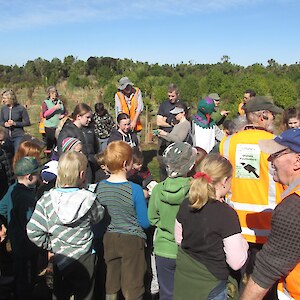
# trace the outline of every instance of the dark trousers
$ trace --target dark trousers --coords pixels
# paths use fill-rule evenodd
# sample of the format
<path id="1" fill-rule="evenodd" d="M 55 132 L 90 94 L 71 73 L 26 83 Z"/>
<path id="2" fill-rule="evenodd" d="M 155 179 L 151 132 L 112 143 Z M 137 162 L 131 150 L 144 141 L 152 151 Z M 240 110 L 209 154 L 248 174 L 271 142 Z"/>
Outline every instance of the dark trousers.
<path id="1" fill-rule="evenodd" d="M 14 255 L 13 260 L 13 265 L 15 281 L 15 295 L 17 300 L 23 299 L 26 300 L 33 298 L 33 292 L 34 286 L 37 280 L 37 255 L 29 257 L 21 257 Z"/>
<path id="2" fill-rule="evenodd" d="M 93 299 L 94 281 L 95 255 L 89 253 L 82 256 L 77 260 L 74 260 L 72 263 L 62 270 L 59 269 L 55 263 L 54 263 L 53 267 L 54 273 L 53 300 L 69 300 L 72 295 L 74 295 L 74 298 L 78 300 L 88 300 Z"/>
<path id="3" fill-rule="evenodd" d="M 46 143 L 46 148 L 47 150 L 51 150 L 56 146 L 57 142 L 55 136 L 55 134 L 56 128 L 49 127 L 45 127 Z"/>
<path id="4" fill-rule="evenodd" d="M 173 298 L 174 284 L 174 278 L 176 266 L 176 259 L 166 258 L 159 256 L 155 255 L 156 263 L 157 273 L 159 285 L 159 299 L 162 300 L 172 300 Z"/>

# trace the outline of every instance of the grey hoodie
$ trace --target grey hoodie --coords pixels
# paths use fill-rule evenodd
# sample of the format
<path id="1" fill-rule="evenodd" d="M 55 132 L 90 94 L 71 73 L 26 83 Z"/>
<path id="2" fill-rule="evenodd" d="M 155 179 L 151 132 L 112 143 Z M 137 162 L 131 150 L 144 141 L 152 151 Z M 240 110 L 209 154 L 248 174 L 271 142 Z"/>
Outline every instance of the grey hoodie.
<path id="1" fill-rule="evenodd" d="M 27 226 L 27 232 L 29 239 L 38 246 L 51 251 L 55 253 L 55 261 L 61 270 L 84 254 L 91 252 L 93 234 L 91 230 L 91 225 L 99 222 L 103 217 L 104 213 L 104 209 L 94 194 L 87 190 L 75 188 L 65 188 L 61 189 L 53 189 L 43 195 L 37 203 L 33 214 Z"/>

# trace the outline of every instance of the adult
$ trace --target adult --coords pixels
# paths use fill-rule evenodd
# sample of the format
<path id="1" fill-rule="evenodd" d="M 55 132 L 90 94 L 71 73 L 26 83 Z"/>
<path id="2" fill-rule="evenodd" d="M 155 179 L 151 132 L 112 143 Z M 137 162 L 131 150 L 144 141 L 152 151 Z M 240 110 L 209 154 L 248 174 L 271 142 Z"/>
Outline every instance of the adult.
<path id="1" fill-rule="evenodd" d="M 117 117 L 117 124 L 118 128 L 117 129 L 113 129 L 110 136 L 108 140 L 108 144 L 114 141 L 123 141 L 127 143 L 132 147 L 130 148 L 138 148 L 139 146 L 139 142 L 137 136 L 137 134 L 130 129 L 131 127 L 131 121 L 129 115 L 125 113 L 120 113 Z"/>
<path id="2" fill-rule="evenodd" d="M 241 225 L 243 235 L 249 244 L 250 255 L 246 270 L 242 270 L 248 275 L 252 273 L 256 253 L 261 249 L 263 244 L 265 243 L 270 232 L 272 211 L 280 200 L 280 195 L 283 191 L 283 186 L 272 179 L 273 173 L 267 155 L 261 152 L 258 145 L 258 141 L 274 138 L 273 131 L 273 122 L 276 114 L 281 113 L 282 109 L 274 105 L 267 97 L 257 96 L 249 101 L 246 106 L 246 116 L 249 124 L 242 130 L 234 134 L 223 139 L 220 144 L 220 153 L 228 159 L 233 166 L 233 172 L 231 192 L 229 196 L 229 201 L 238 214 Z"/>
<path id="3" fill-rule="evenodd" d="M 132 131 L 138 132 L 142 130 L 142 125 L 140 120 L 140 116 L 143 110 L 143 105 L 142 94 L 139 88 L 134 86 L 134 84 L 130 81 L 128 77 L 122 77 L 119 81 L 118 91 L 115 95 L 115 103 L 116 117 L 120 113 L 126 113 L 130 118 L 130 127 Z"/>
<path id="4" fill-rule="evenodd" d="M 194 176 L 189 193 L 189 197 L 184 200 L 181 205 L 175 221 L 175 236 L 177 243 L 181 245 L 177 256 L 175 277 L 174 300 L 181 299 L 218 299 L 227 300 L 227 282 L 230 270 L 229 267 L 235 270 L 240 269 L 247 260 L 247 255 L 248 245 L 246 241 L 242 236 L 238 217 L 236 213 L 228 204 L 224 202 L 224 198 L 230 189 L 232 174 L 232 166 L 229 161 L 219 154 L 209 154 L 202 161 L 199 168 L 200 172 L 196 172 Z"/>
<path id="5" fill-rule="evenodd" d="M 272 285 L 279 279 L 277 290 L 278 299 L 300 299 L 300 240 L 299 236 L 300 226 L 300 154 L 300 129 L 289 129 L 273 139 L 259 141 L 259 145 L 262 151 L 269 155 L 268 159 L 271 163 L 274 170 L 274 180 L 279 182 L 288 187 L 281 196 L 283 201 L 275 208 L 272 218 L 272 225 L 271 232 L 266 243 L 257 255 L 255 267 L 253 272 L 240 300 L 257 300 L 262 299 Z"/>
<path id="6" fill-rule="evenodd" d="M 110 136 L 111 132 L 115 125 L 115 124 L 112 117 L 108 112 L 103 103 L 100 102 L 95 104 L 94 109 L 95 107 L 95 111 L 93 115 L 93 120 L 95 129 L 95 133 L 99 144 L 98 146 L 100 151 L 104 151 L 107 145 L 108 139 Z"/>
<path id="7" fill-rule="evenodd" d="M 218 93 L 212 93 L 207 96 L 212 99 L 214 99 L 213 100 L 215 104 L 215 112 L 212 113 L 212 117 L 215 121 L 217 126 L 222 125 L 220 124 L 224 124 L 223 123 L 230 112 L 231 111 L 225 110 L 218 111 L 217 109 L 219 105 L 221 99 Z"/>
<path id="8" fill-rule="evenodd" d="M 150 223 L 156 227 L 157 231 L 154 238 L 154 250 L 159 286 L 159 298 L 162 300 L 171 300 L 173 295 L 174 277 L 176 265 L 176 259 L 178 247 L 175 241 L 174 234 L 174 228 L 176 216 L 181 203 L 188 194 L 190 186 L 190 179 L 187 175 L 194 165 L 197 155 L 196 150 L 188 143 L 179 142 L 171 144 L 167 147 L 164 153 L 164 158 L 168 173 L 168 177 L 164 181 L 159 183 L 153 188 L 149 202 L 148 215 Z"/>
<path id="9" fill-rule="evenodd" d="M 179 91 L 178 87 L 174 84 L 170 84 L 168 87 L 168 100 L 166 100 L 160 104 L 157 114 L 157 126 L 162 130 L 169 133 L 173 130 L 174 125 L 178 123 L 174 114 L 169 112 L 174 109 L 177 104 L 182 103 L 179 99 Z M 167 174 L 166 167 L 163 162 L 163 158 L 162 156 L 164 151 L 169 144 L 165 139 L 158 137 L 158 148 L 157 157 L 159 164 L 159 172 L 161 181 L 167 178 Z"/>
<path id="10" fill-rule="evenodd" d="M 94 128 L 89 125 L 92 119 L 92 112 L 91 107 L 84 103 L 80 103 L 75 106 L 74 110 L 70 116 L 66 117 L 66 120 L 58 136 L 57 144 L 58 152 L 59 157 L 62 153 L 62 143 L 65 138 L 71 137 L 76 138 L 82 142 L 82 151 L 87 157 L 89 162 L 87 172 L 87 179 L 89 183 L 93 182 L 93 175 L 97 164 L 94 157 L 97 152 L 97 142 L 96 137 L 94 132 Z"/>
<path id="11" fill-rule="evenodd" d="M 242 116 L 243 115 L 245 115 L 245 106 L 248 101 L 252 99 L 256 96 L 256 92 L 250 89 L 246 89 L 248 90 L 245 90 L 243 100 L 240 104 L 239 102 L 238 109 L 238 114 Z"/>
<path id="12" fill-rule="evenodd" d="M 24 126 L 30 126 L 30 121 L 28 113 L 25 107 L 18 103 L 17 98 L 13 90 L 7 90 L 2 93 L 2 103 L 4 104 L 1 109 L 0 116 L 0 126 L 5 126 L 8 136 L 8 140 L 13 143 L 15 153 L 16 152 L 23 137 L 25 133 L 24 130 Z"/>
<path id="13" fill-rule="evenodd" d="M 45 134 L 46 144 L 46 149 L 51 151 L 56 145 L 55 132 L 59 122 L 65 115 L 65 108 L 63 102 L 59 99 L 59 95 L 57 90 L 54 86 L 50 86 L 46 89 L 48 94 L 47 99 L 44 100 L 42 104 L 42 115 L 44 119 Z"/>
<path id="14" fill-rule="evenodd" d="M 169 142 L 188 142 L 192 144 L 191 130 L 191 126 L 190 122 L 186 119 L 187 113 L 187 106 L 181 103 L 177 104 L 175 108 L 170 111 L 171 114 L 175 115 L 176 121 L 179 121 L 178 122 L 173 128 L 171 132 L 167 132 L 161 129 L 158 129 L 158 136 L 164 139 Z"/>
<path id="15" fill-rule="evenodd" d="M 290 107 L 292 108 L 285 109 L 283 113 L 282 120 L 282 127 L 283 131 L 284 131 L 291 128 L 299 128 L 300 126 L 300 110 L 294 107 Z"/>
<path id="16" fill-rule="evenodd" d="M 194 140 L 194 146 L 203 148 L 206 152 L 210 152 L 217 142 L 221 140 L 225 136 L 215 123 L 211 116 L 214 111 L 215 107 L 215 101 L 211 98 L 207 97 L 198 101 L 197 109 L 197 113 L 192 117 L 192 132 Z"/>

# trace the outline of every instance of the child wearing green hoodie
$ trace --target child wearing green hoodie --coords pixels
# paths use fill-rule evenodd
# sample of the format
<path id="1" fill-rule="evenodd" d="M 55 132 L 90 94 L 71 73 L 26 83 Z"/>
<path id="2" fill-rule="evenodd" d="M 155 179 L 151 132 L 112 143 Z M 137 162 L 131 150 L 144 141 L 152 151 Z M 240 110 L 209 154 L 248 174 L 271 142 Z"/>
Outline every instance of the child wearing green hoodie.
<path id="1" fill-rule="evenodd" d="M 174 232 L 175 219 L 181 203 L 188 195 L 190 184 L 190 178 L 187 177 L 187 173 L 191 170 L 195 163 L 197 152 L 191 145 L 185 142 L 178 142 L 170 145 L 166 148 L 163 154 L 163 159 L 166 166 L 167 166 L 168 178 L 156 185 L 153 190 L 150 199 L 148 209 L 149 222 L 157 228 L 154 240 L 154 249 L 156 264 L 159 285 L 160 289 L 159 292 L 161 300 L 172 299 L 173 295 L 174 277 L 176 265 L 176 259 L 178 247 L 175 241 Z"/>

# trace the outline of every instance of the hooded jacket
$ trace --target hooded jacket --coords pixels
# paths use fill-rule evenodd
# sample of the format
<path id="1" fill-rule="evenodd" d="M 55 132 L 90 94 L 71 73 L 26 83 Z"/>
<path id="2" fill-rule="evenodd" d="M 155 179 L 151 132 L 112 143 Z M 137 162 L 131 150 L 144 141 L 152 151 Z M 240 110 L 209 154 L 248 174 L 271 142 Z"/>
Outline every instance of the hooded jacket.
<path id="1" fill-rule="evenodd" d="M 86 190 L 77 188 L 62 188 L 60 189 L 53 189 L 46 193 L 42 197 L 38 202 L 31 218 L 27 226 L 27 232 L 29 239 L 37 245 L 55 253 L 55 262 L 61 270 L 74 261 L 79 259 L 83 254 L 91 253 L 93 234 L 91 230 L 91 225 L 99 222 L 103 217 L 104 213 L 104 209 L 94 194 Z"/>
<path id="2" fill-rule="evenodd" d="M 190 184 L 190 178 L 179 177 L 175 178 L 168 178 L 154 187 L 150 198 L 148 210 L 148 217 L 151 224 L 157 227 L 157 231 L 154 242 L 154 253 L 159 256 L 169 258 L 176 259 L 178 247 L 175 241 L 174 234 L 175 219 L 181 204 L 188 195 Z"/>
<path id="3" fill-rule="evenodd" d="M 137 136 L 135 132 L 130 131 L 126 134 L 127 133 L 122 133 L 117 130 L 119 129 L 113 129 L 110 136 L 108 140 L 108 144 L 114 141 L 122 141 L 126 142 L 133 148 L 135 148 L 139 146 L 139 144 Z"/>

